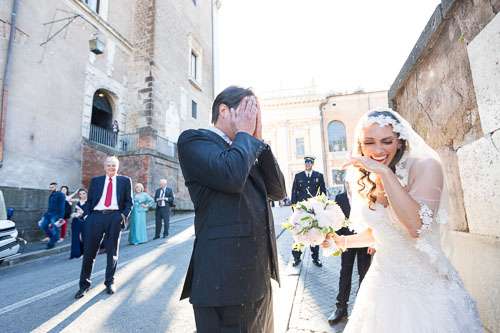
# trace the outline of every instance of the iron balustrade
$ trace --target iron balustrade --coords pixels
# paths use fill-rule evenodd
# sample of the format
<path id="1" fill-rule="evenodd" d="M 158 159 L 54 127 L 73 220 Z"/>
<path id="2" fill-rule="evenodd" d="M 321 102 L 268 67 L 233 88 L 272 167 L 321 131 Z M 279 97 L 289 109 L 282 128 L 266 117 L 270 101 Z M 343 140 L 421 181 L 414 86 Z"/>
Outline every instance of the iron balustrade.
<path id="1" fill-rule="evenodd" d="M 139 144 L 139 133 L 125 134 L 119 134 L 95 125 L 87 124 L 89 131 L 88 139 L 93 142 L 122 151 L 136 151 L 140 149 Z M 156 138 L 156 148 L 154 150 L 169 157 L 177 159 L 177 144 L 157 135 Z"/>
<path id="2" fill-rule="evenodd" d="M 177 144 L 166 139 L 158 135 L 157 138 L 156 150 L 160 153 L 161 153 L 173 158 L 177 158 Z"/>

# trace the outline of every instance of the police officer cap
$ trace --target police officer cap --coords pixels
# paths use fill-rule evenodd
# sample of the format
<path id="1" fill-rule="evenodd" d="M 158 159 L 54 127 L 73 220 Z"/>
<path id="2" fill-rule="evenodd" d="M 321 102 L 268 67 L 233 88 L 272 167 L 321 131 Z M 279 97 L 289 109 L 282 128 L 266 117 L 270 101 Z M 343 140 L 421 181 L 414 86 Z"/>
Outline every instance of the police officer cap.
<path id="1" fill-rule="evenodd" d="M 315 159 L 315 157 L 311 155 L 305 155 L 304 158 L 305 162 L 310 162 L 314 163 Z"/>

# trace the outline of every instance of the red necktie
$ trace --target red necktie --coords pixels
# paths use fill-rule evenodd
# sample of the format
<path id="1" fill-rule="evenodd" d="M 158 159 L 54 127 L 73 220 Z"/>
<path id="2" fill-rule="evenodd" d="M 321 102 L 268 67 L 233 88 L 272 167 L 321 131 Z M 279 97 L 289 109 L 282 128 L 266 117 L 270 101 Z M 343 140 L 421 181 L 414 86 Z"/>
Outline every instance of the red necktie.
<path id="1" fill-rule="evenodd" d="M 106 194 L 104 206 L 108 207 L 111 205 L 112 199 L 112 192 L 113 190 L 112 179 L 110 176 L 109 181 Z"/>

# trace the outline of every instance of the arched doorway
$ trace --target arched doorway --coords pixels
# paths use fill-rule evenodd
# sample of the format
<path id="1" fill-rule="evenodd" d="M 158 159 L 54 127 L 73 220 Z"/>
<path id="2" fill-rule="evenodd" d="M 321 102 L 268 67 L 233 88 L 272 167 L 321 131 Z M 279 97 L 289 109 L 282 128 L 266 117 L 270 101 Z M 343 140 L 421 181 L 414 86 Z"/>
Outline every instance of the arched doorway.
<path id="1" fill-rule="evenodd" d="M 92 108 L 91 124 L 108 130 L 111 129 L 113 113 L 112 107 L 108 96 L 105 91 L 101 90 L 97 90 L 94 95 L 93 99 Z"/>

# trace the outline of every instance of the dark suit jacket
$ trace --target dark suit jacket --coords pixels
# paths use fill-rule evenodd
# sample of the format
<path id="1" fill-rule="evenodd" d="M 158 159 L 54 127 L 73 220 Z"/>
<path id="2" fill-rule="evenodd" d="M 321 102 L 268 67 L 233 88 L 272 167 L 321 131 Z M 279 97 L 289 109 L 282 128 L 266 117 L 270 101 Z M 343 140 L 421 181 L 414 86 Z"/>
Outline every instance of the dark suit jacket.
<path id="1" fill-rule="evenodd" d="M 277 163 L 268 145 L 245 133 L 238 133 L 230 147 L 218 134 L 208 130 L 187 130 L 180 135 L 178 142 L 179 161 L 195 210 L 195 241 L 191 260 L 181 297 L 181 299 L 189 297 L 192 304 L 200 306 L 226 306 L 253 302 L 263 297 L 270 289 L 270 277 L 279 282 L 278 261 L 273 218 L 268 200 L 281 200 L 286 196 L 285 181 Z"/>
<path id="2" fill-rule="evenodd" d="M 347 192 L 342 192 L 344 193 L 337 194 L 335 198 L 335 202 L 339 205 L 343 212 L 346 218 L 349 218 L 350 214 L 351 207 L 350 206 L 347 194 Z M 346 227 L 342 227 L 341 229 L 336 232 L 339 235 L 350 235 L 355 234 Z"/>
<path id="3" fill-rule="evenodd" d="M 133 204 L 132 190 L 132 186 L 130 178 L 125 176 L 120 176 L 116 175 L 116 189 L 117 201 L 119 208 L 120 213 L 124 215 L 127 219 L 131 211 Z M 92 178 L 89 189 L 87 201 L 83 207 L 84 212 L 84 216 L 88 215 L 93 212 L 95 207 L 99 202 L 101 198 L 103 192 L 105 181 L 105 176 L 101 176 Z"/>
<path id="4" fill-rule="evenodd" d="M 293 184 L 292 189 L 292 199 L 291 197 L 292 204 L 296 204 L 296 203 L 301 201 L 306 200 L 312 196 L 314 196 L 322 194 L 326 194 L 326 188 L 323 176 L 323 174 L 313 170 L 310 178 L 307 177 L 305 171 L 303 171 L 295 175 Z"/>
<path id="5" fill-rule="evenodd" d="M 168 198 L 168 201 L 164 203 L 167 204 L 163 207 L 170 208 L 172 205 L 173 207 L 174 198 L 172 189 L 168 187 L 165 188 L 165 193 L 164 197 Z M 159 200 L 157 203 L 156 199 L 159 198 L 160 198 L 161 188 L 158 188 L 155 193 L 155 195 L 154 199 L 156 203 L 157 207 L 160 207 L 158 206 Z"/>

